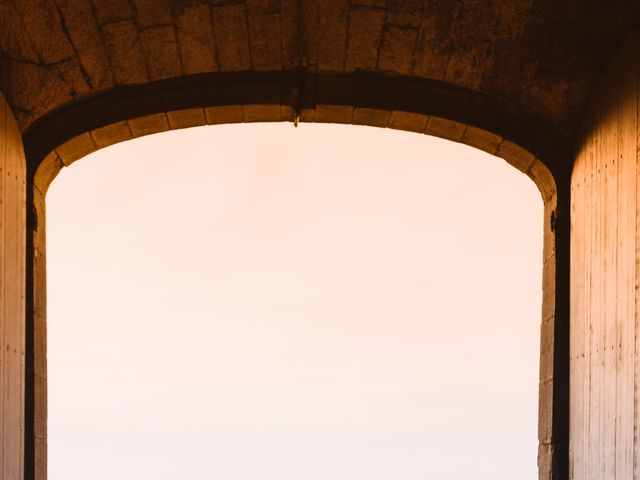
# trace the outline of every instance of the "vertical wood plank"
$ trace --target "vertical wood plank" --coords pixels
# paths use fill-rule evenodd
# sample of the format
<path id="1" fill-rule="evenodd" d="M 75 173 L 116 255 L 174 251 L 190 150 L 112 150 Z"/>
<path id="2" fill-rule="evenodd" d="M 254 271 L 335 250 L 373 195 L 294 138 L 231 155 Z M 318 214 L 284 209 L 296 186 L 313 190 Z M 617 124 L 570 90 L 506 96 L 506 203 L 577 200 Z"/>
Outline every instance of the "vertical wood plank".
<path id="1" fill-rule="evenodd" d="M 602 478 L 615 478 L 615 429 L 617 409 L 616 400 L 616 370 L 613 340 L 616 336 L 615 321 L 617 307 L 616 274 L 615 276 L 617 221 L 617 186 L 615 164 L 615 157 L 617 153 L 617 136 L 618 130 L 616 105 L 611 96 L 605 104 L 603 146 L 601 161 L 602 194 L 604 198 L 602 206 L 602 268 L 601 311 L 600 315 L 602 327 L 602 376 L 603 384 L 601 390 L 602 406 L 601 429 L 602 433 L 600 447 L 603 451 Z"/>
<path id="2" fill-rule="evenodd" d="M 2 285 L 0 285 L 0 421 L 0 438 L 4 439 L 6 435 L 4 427 L 4 417 L 6 409 L 5 394 L 5 386 L 4 382 L 6 366 L 6 361 L 4 355 L 6 340 L 7 342 L 5 331 L 6 315 L 4 306 L 6 302 L 6 294 L 4 286 L 4 267 L 6 262 L 5 241 L 4 231 L 6 227 L 5 213 L 6 201 L 3 197 L 7 187 L 6 173 L 7 167 L 7 128 L 8 130 L 6 107 L 3 101 L 0 105 L 0 275 L 2 275 Z M 6 468 L 4 442 L 0 449 L 0 473 L 3 477 Z"/>
<path id="3" fill-rule="evenodd" d="M 20 134 L 12 114 L 4 98 L 0 94 L 0 294 L 0 439 L 0 477 L 4 480 L 22 480 L 23 476 L 24 398 L 25 278 L 25 163 Z"/>
<path id="4" fill-rule="evenodd" d="M 634 338 L 633 366 L 634 370 L 634 396 L 633 447 L 633 478 L 640 478 L 640 419 L 639 415 L 640 409 L 640 397 L 639 393 L 640 379 L 640 360 L 637 356 L 640 352 L 640 327 L 639 323 L 640 305 L 640 192 L 640 183 L 636 175 L 635 230 L 635 257 L 634 262 L 635 270 L 634 281 L 635 293 Z M 638 114 L 640 110 L 640 39 L 637 31 L 631 39 L 632 46 L 629 60 L 636 65 L 636 72 L 635 79 L 631 79 L 631 88 L 635 91 L 636 97 L 635 111 L 636 121 L 636 133 L 628 132 L 634 138 L 630 143 L 629 156 L 635 158 L 637 173 L 638 169 L 638 150 L 640 143 L 640 118 Z M 630 105 L 633 101 L 632 95 L 629 99 Z"/>
<path id="5" fill-rule="evenodd" d="M 578 323 L 578 319 L 582 320 L 584 313 L 584 289 L 571 289 L 570 296 L 570 301 L 572 308 L 572 315 L 576 320 L 573 326 L 572 335 L 577 341 L 570 342 L 570 376 L 573 389 L 581 394 L 570 396 L 570 431 L 579 436 L 584 430 L 584 404 L 581 400 L 585 398 L 584 366 L 584 333 L 583 322 Z M 574 278 L 582 280 L 584 275 L 584 209 L 575 206 L 584 204 L 584 190 L 585 186 L 584 169 L 584 149 L 578 155 L 572 178 L 571 195 L 574 200 L 571 206 L 571 216 L 572 220 L 570 234 L 574 247 L 570 253 L 570 264 L 576 267 L 573 272 Z M 579 438 L 570 450 L 570 479 L 583 478 L 583 464 L 575 461 L 575 458 L 584 458 L 584 452 L 576 451 L 574 445 L 583 445 Z"/>
<path id="6" fill-rule="evenodd" d="M 636 243 L 626 239 L 636 238 L 636 221 L 637 157 L 636 153 L 637 137 L 637 91 L 636 87 L 637 65 L 634 61 L 634 43 L 631 43 L 631 52 L 622 54 L 622 58 L 630 56 L 630 61 L 625 62 L 625 68 L 620 71 L 622 79 L 621 89 L 617 90 L 618 136 L 618 216 L 620 220 L 617 241 L 618 255 L 617 259 L 618 277 L 617 283 L 618 307 L 616 318 L 617 331 L 616 342 L 618 353 L 616 358 L 617 372 L 616 395 L 617 409 L 615 445 L 616 449 L 616 463 L 615 478 L 633 478 L 633 457 L 634 391 L 635 314 Z"/>
<path id="7" fill-rule="evenodd" d="M 638 323 L 640 279 L 639 259 L 640 255 L 639 221 L 640 217 L 638 170 L 638 117 L 640 82 L 637 36 L 634 36 L 618 53 L 594 90 L 595 94 L 585 113 L 571 181 L 571 355 L 570 376 L 571 394 L 570 443 L 571 479 L 640 479 L 638 443 L 639 369 Z"/>

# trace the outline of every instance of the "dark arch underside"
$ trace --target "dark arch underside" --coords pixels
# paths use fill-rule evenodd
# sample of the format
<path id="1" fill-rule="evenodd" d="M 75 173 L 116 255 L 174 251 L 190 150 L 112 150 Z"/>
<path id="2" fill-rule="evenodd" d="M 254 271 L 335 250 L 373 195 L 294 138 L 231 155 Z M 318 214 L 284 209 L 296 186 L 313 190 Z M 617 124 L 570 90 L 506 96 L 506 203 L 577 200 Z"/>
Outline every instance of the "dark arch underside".
<path id="1" fill-rule="evenodd" d="M 41 160 L 58 146 L 78 135 L 119 122 L 147 115 L 200 107 L 214 107 L 243 105 L 284 106 L 280 121 L 311 121 L 361 123 L 386 127 L 391 125 L 383 118 L 370 118 L 359 122 L 357 118 L 333 118 L 329 115 L 318 119 L 315 109 L 320 105 L 391 112 L 398 111 L 444 118 L 493 133 L 520 146 L 542 161 L 556 178 L 568 178 L 570 151 L 567 141 L 540 118 L 487 94 L 437 81 L 364 72 L 348 74 L 315 74 L 300 70 L 289 71 L 204 74 L 159 81 L 147 84 L 116 87 L 58 108 L 32 125 L 24 134 L 25 149 L 30 171 L 35 172 Z M 274 121 L 272 117 L 262 119 L 258 112 L 254 118 L 240 118 L 236 121 Z"/>

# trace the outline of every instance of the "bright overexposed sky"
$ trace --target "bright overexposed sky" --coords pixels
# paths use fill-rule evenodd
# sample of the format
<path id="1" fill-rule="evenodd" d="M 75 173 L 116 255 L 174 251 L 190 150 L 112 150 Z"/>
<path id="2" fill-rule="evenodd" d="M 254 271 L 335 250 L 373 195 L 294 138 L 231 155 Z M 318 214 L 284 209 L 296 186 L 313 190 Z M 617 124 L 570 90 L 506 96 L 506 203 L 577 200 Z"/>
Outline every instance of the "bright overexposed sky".
<path id="1" fill-rule="evenodd" d="M 49 375 L 49 480 L 138 480 L 423 480 L 427 479 L 530 480 L 537 478 L 537 396 L 542 257 L 542 200 L 532 181 L 502 160 L 466 146 L 423 135 L 366 127 L 327 125 L 255 124 L 203 127 L 154 135 L 104 148 L 62 170 L 47 195 L 47 224 Z"/>

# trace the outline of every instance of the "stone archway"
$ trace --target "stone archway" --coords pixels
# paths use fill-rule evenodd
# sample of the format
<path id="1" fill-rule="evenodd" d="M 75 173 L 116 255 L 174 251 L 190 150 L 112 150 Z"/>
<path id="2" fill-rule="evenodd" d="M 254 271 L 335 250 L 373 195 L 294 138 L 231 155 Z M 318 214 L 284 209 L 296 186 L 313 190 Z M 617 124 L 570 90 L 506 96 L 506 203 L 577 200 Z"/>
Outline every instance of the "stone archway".
<path id="1" fill-rule="evenodd" d="M 295 71 L 290 74 L 276 73 L 249 75 L 213 75 L 178 81 L 165 81 L 106 93 L 55 111 L 32 126 L 25 134 L 25 146 L 29 163 L 29 204 L 34 213 L 29 224 L 29 305 L 28 327 L 32 337 L 28 352 L 26 465 L 29 478 L 44 479 L 46 474 L 46 374 L 46 318 L 45 194 L 49 185 L 59 170 L 91 152 L 112 144 L 148 134 L 206 124 L 271 121 L 342 123 L 401 129 L 440 137 L 470 145 L 503 158 L 531 177 L 540 190 L 545 206 L 544 271 L 539 408 L 539 467 L 541 475 L 557 478 L 566 466 L 568 388 L 567 383 L 568 359 L 566 303 L 556 300 L 564 298 L 562 276 L 566 274 L 566 223 L 562 220 L 567 199 L 556 189 L 556 177 L 562 178 L 560 173 L 552 174 L 549 163 L 562 173 L 556 161 L 565 155 L 559 142 L 539 123 L 475 92 L 416 79 L 391 79 L 375 74 L 316 76 Z M 545 165 L 540 157 L 552 160 Z"/>
<path id="2" fill-rule="evenodd" d="M 595 159 L 608 153 L 595 146 L 601 137 L 613 145 L 613 138 L 631 138 L 635 120 L 628 118 L 618 124 L 630 127 L 620 137 L 609 118 L 590 114 L 587 99 L 614 52 L 640 22 L 637 2 L 553 2 L 542 0 L 491 1 L 335 0 L 15 0 L 0 2 L 0 87 L 13 115 L 4 118 L 17 145 L 22 134 L 26 155 L 27 183 L 25 479 L 46 479 L 46 317 L 44 194 L 59 169 L 99 147 L 148 133 L 209 123 L 264 121 L 305 121 L 351 123 L 410 130 L 460 141 L 501 156 L 533 177 L 545 200 L 545 252 L 540 395 L 540 478 L 568 479 L 569 403 L 569 201 L 575 146 L 583 147 L 574 178 L 600 178 Z M 629 71 L 638 59 L 634 46 L 616 68 Z M 579 126 L 585 110 L 593 131 L 579 135 Z M 600 89 L 615 92 L 621 77 L 609 78 Z M 584 251 L 583 262 L 598 262 L 592 251 Z M 608 109 L 616 102 L 606 97 L 598 108 Z M 624 240 L 635 243 L 636 232 L 628 231 Z M 594 229 L 599 223 L 591 220 L 579 228 Z M 588 190 L 598 202 L 601 190 Z M 605 221 L 601 225 L 607 232 L 613 227 Z M 607 295 L 617 295 L 618 289 L 607 289 Z M 608 403 L 602 407 L 617 418 Z M 8 281 L 21 282 L 19 273 Z M 573 461 L 587 465 L 585 457 Z"/>

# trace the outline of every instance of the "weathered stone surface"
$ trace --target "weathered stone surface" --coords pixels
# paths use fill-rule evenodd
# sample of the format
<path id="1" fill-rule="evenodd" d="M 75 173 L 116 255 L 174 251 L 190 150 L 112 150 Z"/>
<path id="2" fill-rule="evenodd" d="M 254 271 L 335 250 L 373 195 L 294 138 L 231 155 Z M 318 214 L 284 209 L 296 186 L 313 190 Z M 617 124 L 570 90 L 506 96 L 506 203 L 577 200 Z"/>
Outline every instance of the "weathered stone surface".
<path id="1" fill-rule="evenodd" d="M 2 74 L 0 78 L 0 88 L 7 98 L 12 98 L 12 107 L 31 113 L 27 120 L 32 121 L 48 112 L 47 105 L 56 104 L 60 105 L 72 99 L 71 90 L 68 84 L 63 81 L 55 70 L 35 63 L 0 58 L 0 70 Z"/>
<path id="2" fill-rule="evenodd" d="M 130 120 L 129 125 L 133 137 L 138 137 L 155 133 L 166 131 L 170 129 L 169 123 L 166 114 L 154 114 Z"/>
<path id="3" fill-rule="evenodd" d="M 260 71 L 277 70 L 282 69 L 282 52 L 283 36 L 280 0 L 246 0 L 246 10 L 250 47 L 251 65 L 252 69 Z"/>
<path id="4" fill-rule="evenodd" d="M 151 79 L 156 80 L 180 76 L 182 73 L 182 68 L 179 56 L 175 29 L 174 25 L 168 25 L 146 29 L 141 32 L 141 42 L 146 59 Z"/>
<path id="5" fill-rule="evenodd" d="M 103 35 L 106 49 L 110 59 L 116 83 L 124 84 L 129 83 L 138 83 L 147 81 L 149 77 L 147 68 L 140 41 L 139 33 L 134 23 L 130 21 L 123 21 L 106 25 L 102 27 Z"/>
<path id="6" fill-rule="evenodd" d="M 382 36 L 382 32 L 385 19 L 385 11 L 382 9 L 360 8 L 351 10 L 348 34 L 348 41 L 346 67 L 347 70 L 355 70 L 356 68 L 368 70 L 376 70 L 378 61 L 378 53 Z"/>
<path id="7" fill-rule="evenodd" d="M 69 140 L 57 148 L 56 152 L 63 164 L 67 166 L 86 155 L 96 150 L 98 147 L 93 140 L 89 133 L 85 133 Z"/>
<path id="8" fill-rule="evenodd" d="M 73 57 L 75 53 L 65 32 L 56 6 L 52 0 L 25 0 L 15 3 L 17 11 L 20 16 L 25 29 L 41 60 L 46 64 L 55 63 Z"/>
<path id="9" fill-rule="evenodd" d="M 424 7 L 422 0 L 388 0 L 386 10 L 387 18 L 387 22 L 392 25 L 407 27 L 419 27 Z"/>
<path id="10" fill-rule="evenodd" d="M 524 173 L 527 173 L 536 159 L 533 154 L 524 149 L 520 146 L 505 139 L 498 148 L 496 155 L 504 159 L 508 159 L 509 163 L 517 168 Z"/>
<path id="11" fill-rule="evenodd" d="M 233 123 L 240 123 L 244 122 L 244 117 L 243 108 L 240 106 L 222 106 L 220 107 L 210 107 L 205 109 L 206 119 L 207 123 L 212 125 L 216 124 Z"/>
<path id="12" fill-rule="evenodd" d="M 190 74 L 223 71 L 267 71 L 302 67 L 326 72 L 377 71 L 446 81 L 473 90 L 486 92 L 539 117 L 570 139 L 575 135 L 578 118 L 594 80 L 612 52 L 640 18 L 636 2 L 600 2 L 554 3 L 541 0 L 526 0 L 486 2 L 479 0 L 452 1 L 344 0 L 112 0 L 19 0 L 1 3 L 0 57 L 50 66 L 68 84 L 76 101 L 93 90 Z M 34 99 L 27 105 L 16 97 L 15 75 L 0 70 L 0 83 L 24 130 L 40 116 L 21 112 L 48 112 L 69 100 L 63 96 L 51 96 L 43 105 L 41 95 L 20 85 L 21 97 Z M 70 79 L 70 65 L 79 65 L 83 82 L 75 72 Z M 55 65 L 66 60 L 65 66 Z"/>
<path id="13" fill-rule="evenodd" d="M 192 109 L 187 109 L 170 112 L 167 115 L 169 123 L 171 129 L 176 129 L 193 127 L 205 125 L 207 122 L 204 109 L 200 108 L 196 108 Z"/>
<path id="14" fill-rule="evenodd" d="M 498 135 L 472 126 L 468 126 L 465 131 L 460 141 L 466 144 L 492 154 L 496 153 L 503 139 Z"/>
<path id="15" fill-rule="evenodd" d="M 282 33 L 282 69 L 290 69 L 298 67 L 301 62 L 301 52 L 302 48 L 301 43 L 302 31 L 300 17 L 300 8 L 302 3 L 296 0 L 280 0 L 280 18 Z"/>
<path id="16" fill-rule="evenodd" d="M 138 22 L 139 25 L 144 28 L 152 26 L 168 25 L 173 23 L 170 0 L 134 0 Z"/>
<path id="17" fill-rule="evenodd" d="M 380 49 L 379 68 L 384 71 L 410 75 L 413 69 L 413 56 L 407 56 L 402 52 L 414 51 L 418 34 L 417 29 L 411 27 L 390 25 L 383 31 L 382 41 Z"/>
<path id="18" fill-rule="evenodd" d="M 133 138 L 132 132 L 128 122 L 124 121 L 96 129 L 91 132 L 91 137 L 98 148 L 103 148 L 107 146 Z"/>
<path id="19" fill-rule="evenodd" d="M 64 82 L 69 86 L 71 95 L 77 97 L 90 91 L 91 87 L 88 82 L 88 78 L 77 58 L 74 57 L 67 60 L 57 63 L 53 67 L 53 69 Z"/>
<path id="20" fill-rule="evenodd" d="M 19 14 L 16 10 L 15 5 L 11 2 L 0 2 L 0 16 L 4 28 L 0 28 L 0 50 L 8 57 L 17 60 L 36 62 L 40 61 L 39 60 L 37 53 L 27 33 L 23 27 L 21 18 Z"/>
<path id="21" fill-rule="evenodd" d="M 216 6 L 212 7 L 212 13 L 216 43 L 218 54 L 218 62 L 219 68 L 223 71 L 230 71 L 249 70 L 251 66 L 251 59 L 247 26 L 246 9 L 242 3 L 235 5 L 230 5 Z"/>
<path id="22" fill-rule="evenodd" d="M 458 142 L 462 140 L 465 131 L 467 126 L 461 123 L 446 119 L 434 116 L 430 116 L 427 122 L 425 133 Z"/>
<path id="23" fill-rule="evenodd" d="M 321 70 L 336 71 L 343 71 L 345 64 L 347 40 L 347 31 L 349 16 L 349 5 L 347 0 L 318 0 L 317 15 L 317 65 Z"/>
<path id="24" fill-rule="evenodd" d="M 416 132 L 417 133 L 424 133 L 427 123 L 429 117 L 426 115 L 395 110 L 391 113 L 390 120 L 390 127 L 396 129 Z"/>
<path id="25" fill-rule="evenodd" d="M 218 71 L 217 55 L 214 40 L 213 26 L 209 4 L 187 4 L 177 12 L 177 31 L 179 50 L 185 74 L 193 74 Z"/>
<path id="26" fill-rule="evenodd" d="M 100 88 L 113 85 L 114 79 L 105 48 L 95 19 L 92 14 L 92 7 L 88 0 L 56 0 L 70 39 L 74 47 L 81 65 L 92 88 Z"/>
<path id="27" fill-rule="evenodd" d="M 54 151 L 43 160 L 34 177 L 34 186 L 41 194 L 45 196 L 49 186 L 61 169 L 65 166 L 62 161 L 59 155 Z"/>
<path id="28" fill-rule="evenodd" d="M 353 124 L 362 125 L 366 125 L 378 127 L 388 127 L 391 113 L 386 110 L 382 110 L 367 108 L 356 108 L 353 117 Z"/>
<path id="29" fill-rule="evenodd" d="M 133 11 L 128 0 L 111 0 L 107 1 L 101 0 L 90 0 L 98 23 L 103 24 L 121 21 L 131 19 L 133 16 Z"/>

